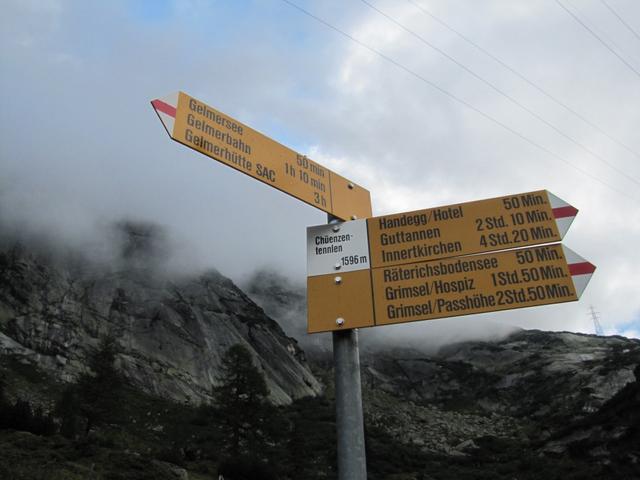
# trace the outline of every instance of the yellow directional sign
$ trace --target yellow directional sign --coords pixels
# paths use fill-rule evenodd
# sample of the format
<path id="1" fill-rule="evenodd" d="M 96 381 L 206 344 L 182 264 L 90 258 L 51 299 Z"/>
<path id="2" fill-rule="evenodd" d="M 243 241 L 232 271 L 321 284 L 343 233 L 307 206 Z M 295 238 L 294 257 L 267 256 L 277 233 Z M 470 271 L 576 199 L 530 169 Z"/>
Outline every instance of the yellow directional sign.
<path id="1" fill-rule="evenodd" d="M 171 138 L 193 149 L 343 220 L 371 217 L 370 193 L 365 189 L 234 119 L 182 92 L 151 102 Z"/>
<path id="2" fill-rule="evenodd" d="M 372 270 L 372 279 L 376 325 L 382 325 L 463 315 L 574 301 L 578 299 L 588 280 L 574 277 L 593 274 L 595 267 L 559 244 L 493 253 L 452 258 L 429 262 L 407 264 L 402 266 L 377 268 Z"/>
<path id="3" fill-rule="evenodd" d="M 482 313 L 574 301 L 579 299 L 596 267 L 559 243 L 493 253 L 489 253 L 369 269 L 350 269 L 344 273 L 338 272 L 308 277 L 309 297 L 308 331 L 312 333 L 324 331 L 392 324 Z M 354 290 L 359 296 L 357 303 L 348 298 Z M 361 278 L 369 272 L 370 278 Z"/>
<path id="4" fill-rule="evenodd" d="M 401 264 L 505 249 L 561 241 L 578 210 L 545 190 L 428 209 L 372 218 L 367 220 L 372 267 Z"/>

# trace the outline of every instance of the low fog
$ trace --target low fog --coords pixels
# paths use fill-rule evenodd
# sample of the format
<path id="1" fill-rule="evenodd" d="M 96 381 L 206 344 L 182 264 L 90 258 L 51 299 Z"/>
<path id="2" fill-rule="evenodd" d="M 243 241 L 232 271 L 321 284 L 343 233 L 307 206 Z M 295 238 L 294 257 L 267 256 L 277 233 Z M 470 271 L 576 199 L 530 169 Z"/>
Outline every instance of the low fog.
<path id="1" fill-rule="evenodd" d="M 126 272 L 130 275 L 143 274 L 146 282 L 171 282 L 203 274 L 209 270 L 217 270 L 214 265 L 207 266 L 195 260 L 186 262 L 185 253 L 191 251 L 188 240 L 180 239 L 166 226 L 131 218 L 95 226 L 95 230 L 84 235 L 69 235 L 68 231 L 56 233 L 45 228 L 36 229 L 30 224 L 7 220 L 7 216 L 0 209 L 0 253 L 18 248 L 20 252 L 37 256 L 83 278 L 113 272 Z M 243 275 L 239 285 L 268 315 L 277 320 L 287 335 L 294 337 L 305 350 L 306 354 L 321 359 L 331 353 L 331 334 L 327 333 L 310 335 L 306 333 L 306 284 L 283 275 L 274 269 L 263 268 Z M 502 338 L 515 330 L 512 326 L 501 324 L 487 316 L 471 325 L 456 318 L 449 322 L 432 321 L 418 324 L 381 327 L 361 330 L 360 338 L 362 349 L 385 350 L 399 346 L 412 348 L 423 353 L 435 353 L 443 345 L 468 340 L 493 340 Z"/>

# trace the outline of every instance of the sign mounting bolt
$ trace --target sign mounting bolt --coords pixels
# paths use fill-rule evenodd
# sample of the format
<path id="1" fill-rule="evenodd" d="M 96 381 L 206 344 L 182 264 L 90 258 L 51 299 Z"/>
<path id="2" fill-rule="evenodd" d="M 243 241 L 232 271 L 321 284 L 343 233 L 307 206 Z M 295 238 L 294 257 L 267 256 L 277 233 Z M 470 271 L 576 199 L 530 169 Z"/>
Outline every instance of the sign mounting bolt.
<path id="1" fill-rule="evenodd" d="M 338 327 L 342 327 L 343 326 L 345 321 L 344 318 L 340 317 L 336 319 L 336 324 Z"/>
<path id="2" fill-rule="evenodd" d="M 335 225 L 332 227 L 332 231 L 334 232 L 338 232 L 340 230 L 340 226 L 339 225 Z"/>
<path id="3" fill-rule="evenodd" d="M 348 184 L 348 188 L 350 189 L 354 189 L 354 184 L 350 182 Z"/>
<path id="4" fill-rule="evenodd" d="M 334 280 L 335 280 L 335 284 L 338 285 L 342 283 L 342 277 L 338 276 L 336 276 Z"/>
<path id="5" fill-rule="evenodd" d="M 351 215 L 351 220 L 356 220 L 358 218 L 357 215 Z"/>
<path id="6" fill-rule="evenodd" d="M 335 270 L 339 270 L 341 267 L 342 266 L 338 263 L 337 262 L 334 266 Z"/>

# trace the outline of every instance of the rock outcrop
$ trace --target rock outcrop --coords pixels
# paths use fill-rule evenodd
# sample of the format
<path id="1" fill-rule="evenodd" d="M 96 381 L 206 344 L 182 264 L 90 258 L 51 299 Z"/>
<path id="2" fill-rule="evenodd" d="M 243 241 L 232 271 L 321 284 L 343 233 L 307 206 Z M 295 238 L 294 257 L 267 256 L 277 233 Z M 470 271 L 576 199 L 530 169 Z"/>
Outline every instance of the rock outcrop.
<path id="1" fill-rule="evenodd" d="M 562 332 L 534 331 L 519 331 L 504 339 L 493 342 L 465 342 L 443 347 L 437 354 L 429 355 L 414 349 L 398 348 L 381 351 L 365 351 L 362 361 L 363 384 L 368 421 L 387 430 L 400 441 L 413 443 L 426 450 L 445 453 L 457 453 L 475 439 L 486 436 L 508 438 L 530 442 L 545 442 L 569 425 L 578 425 L 570 431 L 576 438 L 567 434 L 548 444 L 544 451 L 567 450 L 572 442 L 602 431 L 598 426 L 588 431 L 582 422 L 589 418 L 596 419 L 604 407 L 611 408 L 612 399 L 635 382 L 634 370 L 640 365 L 640 341 L 621 337 L 608 337 Z M 628 429 L 631 424 L 621 421 Z"/>
<path id="2" fill-rule="evenodd" d="M 640 364 L 634 369 L 635 381 L 629 383 L 604 404 L 599 410 L 577 421 L 565 425 L 552 435 L 540 450 L 546 454 L 560 456 L 568 454 L 592 462 L 597 462 L 626 473 L 627 478 L 634 478 L 640 470 L 640 406 Z"/>
<path id="3" fill-rule="evenodd" d="M 637 416 L 629 413 L 614 421 L 609 413 L 619 396 L 634 397 L 628 393 L 636 384 L 634 370 L 640 368 L 640 341 L 616 336 L 606 337 L 565 332 L 524 331 L 493 328 L 495 339 L 490 341 L 460 341 L 447 344 L 446 338 L 470 338 L 472 334 L 447 335 L 444 328 L 438 331 L 444 338 L 432 338 L 433 329 L 425 330 L 423 340 L 417 332 L 410 341 L 377 328 L 360 330 L 360 344 L 363 399 L 367 426 L 382 429 L 398 442 L 412 445 L 425 452 L 457 456 L 468 455 L 483 438 L 497 438 L 530 448 L 538 448 L 541 454 L 564 454 L 586 445 L 593 454 L 616 459 L 613 445 L 623 445 L 627 438 L 634 435 L 633 423 Z M 299 338 L 308 356 L 330 385 L 332 374 L 330 335 L 304 335 L 305 302 L 304 289 L 295 285 L 275 272 L 262 271 L 246 284 L 246 292 L 292 335 Z M 624 410 L 632 413 L 634 404 L 628 400 Z M 640 466 L 640 451 L 636 454 Z M 617 421 L 615 428 L 608 425 Z"/>
<path id="4" fill-rule="evenodd" d="M 486 413 L 497 413 L 556 422 L 580 418 L 597 410 L 627 384 L 635 379 L 633 370 L 640 361 L 640 341 L 618 337 L 604 337 L 564 332 L 544 332 L 532 330 L 517 332 L 500 341 L 490 342 L 465 342 L 444 347 L 435 355 L 425 356 L 420 352 L 408 350 L 368 355 L 363 361 L 369 382 L 381 389 L 393 392 L 403 391 L 413 402 L 437 405 L 444 408 Z"/>
<path id="5" fill-rule="evenodd" d="M 307 305 L 306 288 L 304 284 L 296 285 L 290 280 L 284 276 L 271 270 L 261 270 L 256 272 L 242 288 L 257 304 L 261 306 L 270 317 L 274 318 L 287 334 L 296 338 L 310 360 L 318 361 L 332 356 L 332 342 L 330 334 L 307 334 L 307 318 L 306 311 Z"/>
<path id="6" fill-rule="evenodd" d="M 228 347 L 236 343 L 244 344 L 253 353 L 256 363 L 264 372 L 273 403 L 286 404 L 299 397 L 316 395 L 323 389 L 309 369 L 296 340 L 285 335 L 280 326 L 228 279 L 214 270 L 191 277 L 173 277 L 155 266 L 157 249 L 153 240 L 154 231 L 128 223 L 118 226 L 125 239 L 119 257 L 109 266 L 97 266 L 78 258 L 61 260 L 36 254 L 18 245 L 0 251 L 0 353 L 36 363 L 64 381 L 72 381 L 86 369 L 85 362 L 89 354 L 106 335 L 115 337 L 120 350 L 117 360 L 121 370 L 132 383 L 148 392 L 182 401 L 196 402 L 209 401 L 212 387 L 217 384 L 221 357 Z"/>

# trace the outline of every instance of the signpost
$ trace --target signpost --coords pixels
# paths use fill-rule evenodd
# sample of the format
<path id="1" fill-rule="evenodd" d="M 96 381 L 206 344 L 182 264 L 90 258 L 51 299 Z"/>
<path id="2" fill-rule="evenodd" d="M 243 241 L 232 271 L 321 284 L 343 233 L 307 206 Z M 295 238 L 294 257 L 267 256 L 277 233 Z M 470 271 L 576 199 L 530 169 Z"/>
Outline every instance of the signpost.
<path id="1" fill-rule="evenodd" d="M 386 265 L 395 265 L 423 260 L 429 260 L 561 241 L 578 211 L 570 205 L 547 191 L 538 191 L 385 216 L 375 217 L 367 222 L 373 268 Z"/>
<path id="2" fill-rule="evenodd" d="M 371 216 L 372 212 L 369 192 L 356 184 L 271 139 L 230 117 L 182 92 L 178 92 L 151 103 L 167 132 L 172 139 L 326 212 L 330 221 L 359 219 Z M 357 330 L 333 332 L 333 339 L 336 388 L 336 415 L 339 476 L 340 480 L 366 480 L 366 467 Z"/>
<path id="3" fill-rule="evenodd" d="M 178 92 L 161 99 L 154 99 L 151 103 L 171 138 L 180 143 L 307 203 L 341 220 L 351 220 L 371 216 L 370 194 L 367 190 L 306 157 L 301 155 L 225 114 L 182 92 Z"/>
<path id="4" fill-rule="evenodd" d="M 543 246 L 463 257 L 457 257 L 429 262 L 409 264 L 398 267 L 385 267 L 371 270 L 374 301 L 374 317 L 376 325 L 383 325 L 433 319 L 574 301 L 579 298 L 595 267 L 561 244 Z"/>
<path id="5" fill-rule="evenodd" d="M 308 269 L 308 333 L 392 324 L 574 301 L 580 297 L 595 267 L 564 246 L 556 244 L 532 248 L 527 246 L 561 240 L 578 211 L 546 190 L 486 200 L 348 222 L 329 226 L 309 227 L 307 231 Z"/>
<path id="6" fill-rule="evenodd" d="M 366 469 L 357 328 L 432 319 L 573 301 L 579 298 L 595 270 L 594 266 L 557 242 L 561 241 L 577 213 L 575 208 L 545 190 L 372 218 L 370 196 L 367 190 L 183 92 L 178 92 L 151 103 L 166 130 L 172 139 L 326 212 L 330 224 L 307 228 L 308 272 L 308 333 L 332 331 L 336 382 L 336 414 L 339 480 L 366 480 Z"/>

